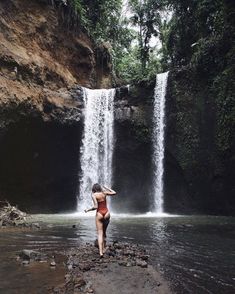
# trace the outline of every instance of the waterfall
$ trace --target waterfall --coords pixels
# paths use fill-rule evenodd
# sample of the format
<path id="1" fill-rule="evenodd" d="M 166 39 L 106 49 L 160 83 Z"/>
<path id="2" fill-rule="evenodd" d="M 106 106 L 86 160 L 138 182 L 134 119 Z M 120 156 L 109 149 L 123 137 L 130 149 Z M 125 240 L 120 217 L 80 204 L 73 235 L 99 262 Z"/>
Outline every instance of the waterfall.
<path id="1" fill-rule="evenodd" d="M 80 187 L 77 211 L 82 211 L 86 208 L 91 206 L 91 188 L 94 183 L 99 183 L 103 185 L 111 186 L 112 182 L 112 166 L 113 144 L 113 120 L 114 122 L 113 106 L 115 93 L 115 89 L 102 89 L 94 90 L 83 88 L 84 91 L 85 107 L 84 132 L 81 149 L 80 148 L 81 168 Z"/>
<path id="2" fill-rule="evenodd" d="M 168 72 L 163 73 L 156 75 L 156 84 L 154 94 L 154 101 L 153 124 L 153 175 L 154 177 L 153 182 L 154 204 L 154 213 L 163 213 L 163 178 L 164 168 L 163 164 L 164 158 L 164 133 L 165 123 L 164 119 L 165 113 L 165 97 L 167 84 Z"/>

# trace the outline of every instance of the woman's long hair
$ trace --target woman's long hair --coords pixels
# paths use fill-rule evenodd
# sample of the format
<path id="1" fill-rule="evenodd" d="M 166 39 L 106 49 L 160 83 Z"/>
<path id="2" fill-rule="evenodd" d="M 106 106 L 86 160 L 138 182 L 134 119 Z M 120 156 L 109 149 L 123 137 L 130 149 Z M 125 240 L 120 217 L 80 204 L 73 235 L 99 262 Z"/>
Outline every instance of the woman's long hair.
<path id="1" fill-rule="evenodd" d="M 102 188 L 100 184 L 97 183 L 93 185 L 92 190 L 93 193 L 100 192 L 102 192 Z"/>

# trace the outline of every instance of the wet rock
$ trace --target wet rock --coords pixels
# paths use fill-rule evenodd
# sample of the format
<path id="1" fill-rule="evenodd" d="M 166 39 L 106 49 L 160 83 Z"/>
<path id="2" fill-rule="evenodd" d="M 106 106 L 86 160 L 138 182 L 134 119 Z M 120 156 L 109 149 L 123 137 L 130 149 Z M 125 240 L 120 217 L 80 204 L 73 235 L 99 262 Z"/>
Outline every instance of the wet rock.
<path id="1" fill-rule="evenodd" d="M 135 256 L 135 252 L 132 250 L 126 249 L 128 250 L 126 250 L 122 253 L 127 256 Z"/>
<path id="2" fill-rule="evenodd" d="M 80 264 L 79 267 L 80 270 L 86 272 L 84 271 L 89 271 L 91 268 L 91 264 L 87 263 L 88 264 Z"/>
<path id="3" fill-rule="evenodd" d="M 97 238 L 94 242 L 94 245 L 97 249 L 98 247 L 98 242 Z"/>
<path id="4" fill-rule="evenodd" d="M 148 260 L 150 256 L 146 254 L 138 256 L 143 260 L 146 261 L 148 261 Z"/>
<path id="5" fill-rule="evenodd" d="M 34 228 L 40 229 L 41 228 L 39 223 L 32 223 L 31 227 L 32 225 L 32 228 Z"/>
<path id="6" fill-rule="evenodd" d="M 122 249 L 124 247 L 122 245 L 118 243 L 114 243 L 113 245 L 114 249 Z"/>
<path id="7" fill-rule="evenodd" d="M 73 266 L 74 265 L 71 264 L 67 265 L 68 270 L 72 270 Z"/>
<path id="8" fill-rule="evenodd" d="M 51 224 L 48 224 L 47 227 L 48 228 L 52 228 L 55 227 Z"/>
<path id="9" fill-rule="evenodd" d="M 1 226 L 24 226 L 26 223 L 26 216 L 27 216 L 25 212 L 23 212 L 16 207 L 11 205 L 8 201 L 0 201 L 0 218 Z"/>
<path id="10" fill-rule="evenodd" d="M 139 259 L 136 260 L 136 265 L 142 267 L 143 268 L 147 268 L 148 266 L 147 262 Z"/>
<path id="11" fill-rule="evenodd" d="M 78 267 L 80 263 L 80 261 L 76 260 L 74 260 L 72 264 L 73 268 Z"/>
<path id="12" fill-rule="evenodd" d="M 78 277 L 74 277 L 73 281 L 75 285 L 76 288 L 79 288 L 86 285 L 86 281 L 80 276 L 76 276 Z"/>
<path id="13" fill-rule="evenodd" d="M 56 266 L 56 262 L 54 261 L 53 260 L 50 264 L 51 267 L 55 267 Z"/>
<path id="14" fill-rule="evenodd" d="M 126 267 L 132 267 L 132 263 L 131 262 L 127 262 Z"/>
<path id="15" fill-rule="evenodd" d="M 121 260 L 117 263 L 121 266 L 127 266 L 127 261 Z"/>
<path id="16" fill-rule="evenodd" d="M 66 282 L 70 280 L 71 279 L 71 275 L 70 274 L 66 274 L 65 277 L 64 277 Z"/>
<path id="17" fill-rule="evenodd" d="M 72 228 L 76 228 L 76 225 L 72 225 Z"/>
<path id="18" fill-rule="evenodd" d="M 29 265 L 30 261 L 28 260 L 23 260 L 22 263 L 22 265 Z"/>
<path id="19" fill-rule="evenodd" d="M 47 256 L 43 253 L 36 251 L 32 250 L 24 249 L 19 255 L 20 258 L 24 260 L 29 260 L 40 261 L 44 260 L 43 261 L 47 259 Z"/>

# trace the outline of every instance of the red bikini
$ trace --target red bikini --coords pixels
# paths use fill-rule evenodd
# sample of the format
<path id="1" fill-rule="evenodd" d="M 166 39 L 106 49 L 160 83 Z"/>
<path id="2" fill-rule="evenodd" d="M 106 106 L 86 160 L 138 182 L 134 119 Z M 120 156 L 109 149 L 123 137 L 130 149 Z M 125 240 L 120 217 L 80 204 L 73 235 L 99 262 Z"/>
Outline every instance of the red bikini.
<path id="1" fill-rule="evenodd" d="M 106 200 L 100 202 L 98 202 L 98 206 L 97 211 L 98 212 L 104 217 L 108 211 L 107 204 L 106 205 Z"/>

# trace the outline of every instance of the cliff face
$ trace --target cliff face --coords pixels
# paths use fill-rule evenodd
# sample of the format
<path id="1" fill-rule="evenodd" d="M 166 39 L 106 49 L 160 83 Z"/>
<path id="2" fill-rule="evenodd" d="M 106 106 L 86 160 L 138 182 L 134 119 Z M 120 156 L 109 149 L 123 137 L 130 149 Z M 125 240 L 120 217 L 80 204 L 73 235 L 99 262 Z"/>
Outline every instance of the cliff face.
<path id="1" fill-rule="evenodd" d="M 212 76 L 209 70 L 205 74 L 188 67 L 175 71 L 171 72 L 169 78 L 166 113 L 167 120 L 166 131 L 166 146 L 167 150 L 176 160 L 178 169 L 182 176 L 187 188 L 187 195 L 198 213 L 226 214 L 230 214 L 234 215 L 235 211 L 234 192 L 234 165 L 235 167 L 234 154 L 235 149 L 234 140 L 234 129 L 233 102 L 234 82 L 223 78 L 218 87 L 216 80 L 221 79 L 224 75 L 226 71 L 216 73 L 216 76 Z M 166 181 L 172 181 L 173 185 L 166 186 L 166 193 L 169 197 L 166 202 L 167 207 L 177 213 L 173 206 L 174 200 L 180 198 L 180 193 L 174 193 L 174 187 L 178 187 L 177 180 L 171 179 L 172 175 L 166 171 Z"/>
<path id="2" fill-rule="evenodd" d="M 152 135 L 153 131 L 153 110 L 155 79 L 154 81 L 142 83 L 130 87 L 128 91 L 121 88 L 117 93 L 117 100 L 115 104 L 115 131 L 116 137 L 114 157 L 114 183 L 117 188 L 122 200 L 121 202 L 115 199 L 112 202 L 114 207 L 124 212 L 132 211 L 135 212 L 143 212 L 150 211 L 154 201 L 153 188 L 153 161 L 152 157 L 153 151 L 153 139 Z M 168 109 L 172 102 L 171 91 L 172 84 L 168 83 L 167 98 L 166 96 L 167 115 L 166 119 L 167 126 L 166 131 L 168 135 L 166 140 L 164 165 L 165 169 L 164 176 L 164 210 L 169 213 L 188 214 L 197 212 L 197 206 L 188 190 L 189 186 L 184 173 L 178 153 L 171 148 L 176 143 L 171 140 L 175 134 L 171 132 L 168 120 L 177 114 L 175 109 Z"/>
<path id="3" fill-rule="evenodd" d="M 143 213 L 150 210 L 152 201 L 151 197 L 152 177 L 152 165 L 151 156 L 152 152 L 151 141 L 151 127 L 154 80 L 152 84 L 143 83 L 139 85 L 128 88 L 120 88 L 117 92 L 115 104 L 115 122 L 114 127 L 115 139 L 114 160 L 113 158 L 114 175 L 113 177 L 114 185 L 117 190 L 120 197 L 112 199 L 112 205 L 117 211 L 126 212 L 132 212 Z"/>
<path id="4" fill-rule="evenodd" d="M 111 86 L 111 69 L 107 55 L 102 56 L 106 48 L 97 48 L 84 32 L 77 27 L 70 30 L 65 20 L 69 12 L 67 7 L 60 5 L 53 6 L 49 3 L 54 1 L 39 0 L 35 1 L 19 0 L 1 0 L 0 5 L 0 145 L 0 198 L 9 200 L 23 208 L 38 212 L 68 211 L 75 208 L 79 163 L 79 148 L 81 140 L 82 127 L 80 122 L 83 104 L 81 89 L 77 85 L 96 88 Z"/>
<path id="5" fill-rule="evenodd" d="M 234 192 L 234 143 L 232 111 L 231 102 L 233 95 L 233 83 L 229 83 L 223 96 L 212 90 L 213 80 L 208 79 L 209 73 L 203 77 L 198 72 L 188 67 L 171 71 L 169 75 L 166 100 L 165 157 L 164 164 L 165 168 L 164 175 L 164 206 L 166 212 L 177 214 L 217 214 L 234 215 L 235 211 Z M 152 166 L 152 120 L 153 100 L 155 81 L 151 83 L 133 86 L 129 92 L 121 92 L 116 103 L 116 145 L 114 167 L 115 174 L 114 179 L 116 186 L 120 188 L 120 196 L 125 195 L 121 203 L 122 212 L 126 207 L 135 211 L 147 211 L 151 206 Z M 221 110 L 221 105 L 227 106 Z M 219 86 L 224 89 L 222 82 Z M 121 207 L 117 202 L 116 206 Z"/>
<path id="6" fill-rule="evenodd" d="M 59 108 L 64 107 L 79 107 L 79 103 L 73 99 L 67 90 L 77 84 L 88 87 L 111 87 L 111 78 L 109 65 L 104 63 L 103 69 L 99 65 L 100 61 L 96 57 L 99 48 L 95 48 L 93 42 L 80 30 L 69 30 L 63 20 L 66 16 L 66 7 L 54 7 L 45 1 L 9 0 L 3 0 L 0 4 L 0 65 L 1 69 L 0 80 L 1 87 L 0 98 L 1 105 L 10 109 L 14 103 L 14 107 L 27 104 L 30 100 L 31 107 L 35 108 L 35 111 L 41 112 L 42 117 L 46 120 L 50 119 L 48 112 L 50 107 L 44 111 L 45 105 L 49 104 L 54 105 Z"/>

